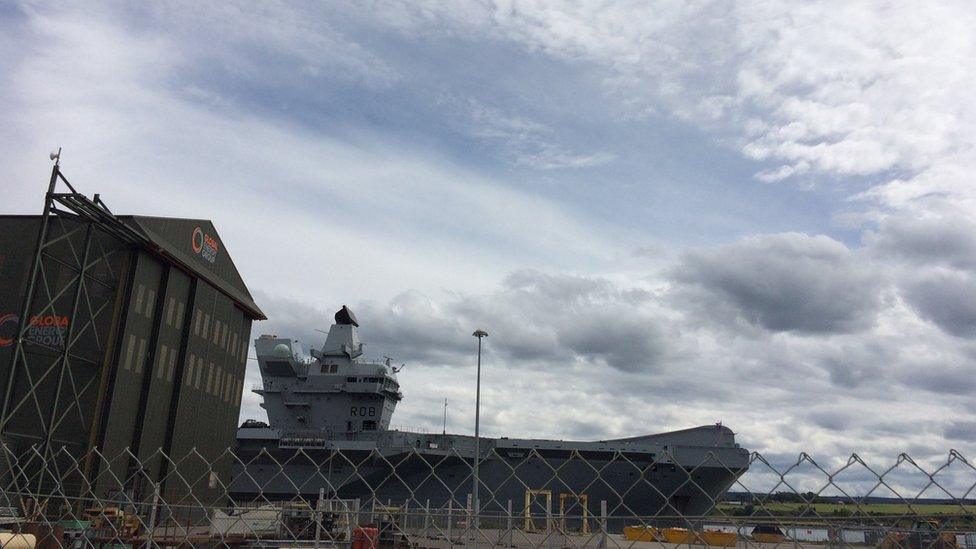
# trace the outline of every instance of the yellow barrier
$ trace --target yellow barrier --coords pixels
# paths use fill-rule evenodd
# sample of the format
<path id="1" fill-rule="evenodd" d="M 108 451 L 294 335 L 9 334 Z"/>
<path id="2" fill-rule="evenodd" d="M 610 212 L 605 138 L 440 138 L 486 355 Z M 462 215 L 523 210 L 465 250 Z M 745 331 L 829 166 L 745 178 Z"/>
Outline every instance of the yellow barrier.
<path id="1" fill-rule="evenodd" d="M 663 531 L 663 537 L 668 543 L 696 545 L 703 545 L 723 547 L 735 547 L 737 540 L 737 533 L 708 530 L 703 532 L 698 532 L 682 528 L 668 528 Z"/>
<path id="2" fill-rule="evenodd" d="M 623 531 L 625 538 L 630 541 L 644 541 L 648 542 L 663 541 L 663 537 L 660 530 L 654 527 L 636 526 L 625 526 Z"/>

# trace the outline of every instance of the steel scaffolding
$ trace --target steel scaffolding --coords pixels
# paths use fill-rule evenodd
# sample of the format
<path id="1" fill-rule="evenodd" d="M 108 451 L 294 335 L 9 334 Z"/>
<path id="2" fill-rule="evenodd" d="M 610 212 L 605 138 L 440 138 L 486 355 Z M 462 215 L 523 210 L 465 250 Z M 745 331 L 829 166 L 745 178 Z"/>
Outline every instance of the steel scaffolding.
<path id="1" fill-rule="evenodd" d="M 123 284 L 128 263 L 126 252 L 136 246 L 148 243 L 147 239 L 118 219 L 97 195 L 90 199 L 76 191 L 55 161 L 51 174 L 18 317 L 19 321 L 6 377 L 0 421 L 0 437 L 6 445 L 14 439 L 27 440 L 40 451 L 41 462 L 46 462 L 60 446 L 71 447 L 83 456 L 96 442 L 101 404 L 105 396 L 112 356 L 114 326 L 108 326 L 120 304 L 119 287 Z M 32 481 L 40 490 L 48 480 L 49 463 Z M 53 319 L 47 337 L 36 337 L 38 326 L 46 318 Z M 26 472 L 15 473 L 7 464 L 15 482 Z M 50 481 L 58 482 L 57 474 Z"/>

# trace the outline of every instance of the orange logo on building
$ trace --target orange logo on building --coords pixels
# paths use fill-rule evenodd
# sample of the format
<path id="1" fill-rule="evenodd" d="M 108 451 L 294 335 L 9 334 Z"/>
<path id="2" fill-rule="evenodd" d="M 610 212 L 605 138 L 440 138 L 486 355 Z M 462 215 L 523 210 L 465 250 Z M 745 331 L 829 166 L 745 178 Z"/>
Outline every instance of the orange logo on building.
<path id="1" fill-rule="evenodd" d="M 16 331 L 16 327 L 18 323 L 18 317 L 10 312 L 6 314 L 0 315 L 0 330 L 8 324 L 13 324 L 14 328 L 14 334 Z M 0 334 L 0 347 L 10 346 L 14 340 L 12 337 L 4 337 Z"/>
<path id="2" fill-rule="evenodd" d="M 198 254 L 210 263 L 214 263 L 217 253 L 219 249 L 219 245 L 215 238 L 210 235 L 205 233 L 200 227 L 196 227 L 191 236 L 191 245 L 194 253 Z"/>
<path id="3" fill-rule="evenodd" d="M 64 336 L 64 331 L 69 325 L 69 317 L 57 315 L 37 315 L 30 317 L 25 338 L 29 341 L 46 345 L 62 345 Z M 14 325 L 12 337 L 6 337 L 0 336 L 0 347 L 6 347 L 13 344 L 19 322 L 18 316 L 12 313 L 0 315 L 0 329 L 9 324 Z"/>
<path id="4" fill-rule="evenodd" d="M 202 250 L 204 242 L 204 235 L 202 230 L 200 227 L 196 227 L 193 232 L 191 238 L 191 244 L 192 248 L 195 253 L 200 253 Z"/>

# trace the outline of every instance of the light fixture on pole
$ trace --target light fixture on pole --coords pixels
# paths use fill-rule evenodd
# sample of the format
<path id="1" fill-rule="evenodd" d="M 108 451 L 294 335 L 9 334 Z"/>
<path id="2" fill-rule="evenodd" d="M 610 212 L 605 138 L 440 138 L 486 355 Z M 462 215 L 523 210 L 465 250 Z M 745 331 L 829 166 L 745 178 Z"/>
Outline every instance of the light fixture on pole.
<path id="1" fill-rule="evenodd" d="M 478 338 L 477 379 L 476 384 L 476 406 L 475 429 L 475 448 L 473 464 L 473 478 L 472 501 L 474 516 L 474 524 L 476 528 L 480 525 L 479 514 L 480 514 L 479 485 L 480 481 L 479 476 L 480 446 L 480 384 L 481 364 L 482 338 L 489 336 L 485 330 L 477 329 L 472 335 Z"/>

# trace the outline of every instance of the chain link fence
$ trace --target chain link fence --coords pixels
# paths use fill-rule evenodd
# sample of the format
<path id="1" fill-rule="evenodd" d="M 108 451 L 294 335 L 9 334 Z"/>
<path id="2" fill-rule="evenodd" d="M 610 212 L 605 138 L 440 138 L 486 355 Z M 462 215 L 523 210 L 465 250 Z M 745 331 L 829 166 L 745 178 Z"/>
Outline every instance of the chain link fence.
<path id="1" fill-rule="evenodd" d="M 938 461 L 919 462 L 904 453 L 880 468 L 855 455 L 827 467 L 805 454 L 789 459 L 750 454 L 748 467 L 730 468 L 709 456 L 696 465 L 683 465 L 666 451 L 647 464 L 619 452 L 598 460 L 571 454 L 555 457 L 531 450 L 518 458 L 486 452 L 480 464 L 506 464 L 493 479 L 479 478 L 481 501 L 472 502 L 473 468 L 470 458 L 449 451 L 435 458 L 414 448 L 393 452 L 365 448 L 355 451 L 297 448 L 285 454 L 266 452 L 245 456 L 229 451 L 207 458 L 195 451 L 182 456 L 125 452 L 109 456 L 95 450 L 80 456 L 67 451 L 13 450 L 3 447 L 0 504 L 0 545 L 5 549 L 40 547 L 347 547 L 355 549 L 383 546 L 444 548 L 459 545 L 545 548 L 684 546 L 741 547 L 874 546 L 886 549 L 976 548 L 976 469 L 957 451 Z"/>

